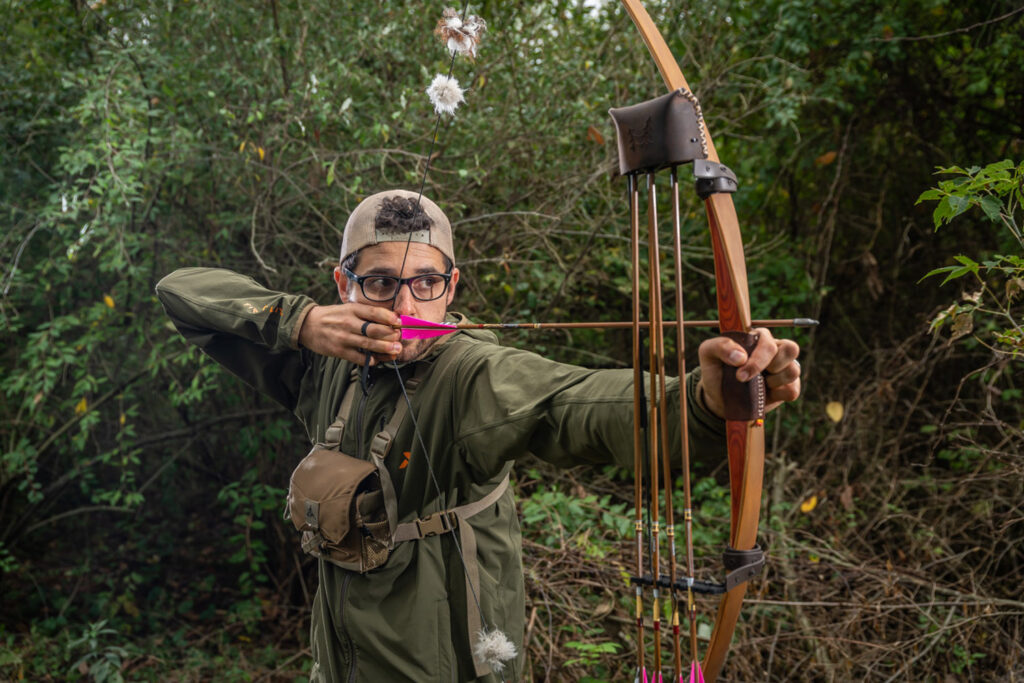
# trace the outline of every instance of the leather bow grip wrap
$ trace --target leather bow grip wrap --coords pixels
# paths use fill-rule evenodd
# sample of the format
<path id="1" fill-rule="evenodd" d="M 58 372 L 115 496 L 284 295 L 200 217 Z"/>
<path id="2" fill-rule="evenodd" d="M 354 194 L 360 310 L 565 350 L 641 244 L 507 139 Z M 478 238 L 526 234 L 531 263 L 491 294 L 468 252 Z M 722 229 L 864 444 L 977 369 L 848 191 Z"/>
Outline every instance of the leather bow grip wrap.
<path id="1" fill-rule="evenodd" d="M 722 390 L 726 420 L 743 421 L 763 420 L 765 414 L 766 392 L 764 378 L 760 373 L 747 382 L 736 379 L 737 368 L 730 366 L 723 366 Z M 727 337 L 740 344 L 749 356 L 756 347 L 760 335 L 740 332 L 723 332 L 722 336 Z"/>

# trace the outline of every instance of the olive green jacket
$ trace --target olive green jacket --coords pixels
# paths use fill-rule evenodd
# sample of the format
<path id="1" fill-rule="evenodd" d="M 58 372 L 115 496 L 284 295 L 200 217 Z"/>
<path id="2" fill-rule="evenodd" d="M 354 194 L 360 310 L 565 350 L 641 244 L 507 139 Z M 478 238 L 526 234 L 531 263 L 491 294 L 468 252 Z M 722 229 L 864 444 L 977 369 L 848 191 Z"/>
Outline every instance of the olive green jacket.
<path id="1" fill-rule="evenodd" d="M 633 370 L 591 370 L 554 362 L 533 353 L 500 346 L 490 332 L 462 331 L 443 338 L 421 360 L 398 367 L 405 381 L 424 363 L 429 366 L 411 400 L 416 426 L 408 416 L 398 430 L 386 463 L 397 494 L 400 523 L 481 499 L 504 479 L 514 461 L 530 453 L 559 466 L 616 464 L 632 468 Z M 397 544 L 386 566 L 361 575 L 322 561 L 312 618 L 313 681 L 444 681 L 499 680 L 493 673 L 479 677 L 472 658 L 467 612 L 476 600 L 467 594 L 465 574 L 451 533 Z M 311 443 L 322 442 L 353 376 L 353 364 L 298 348 L 298 331 L 313 302 L 309 297 L 269 291 L 250 278 L 224 270 L 189 268 L 174 272 L 157 284 L 157 294 L 180 333 L 256 389 L 293 411 L 304 425 Z M 480 583 L 476 591 L 485 624 L 510 636 L 521 655 L 505 672 L 506 679 L 521 678 L 525 607 L 520 528 L 512 495 L 507 491 L 497 503 L 469 520 L 476 538 Z M 366 458 L 367 445 L 391 415 L 402 392 L 394 366 L 379 366 L 370 370 L 368 395 L 359 388 L 340 447 L 344 453 Z M 722 422 L 708 413 L 696 393 L 697 376 L 693 372 L 687 380 L 692 447 L 704 454 L 724 452 Z M 678 407 L 678 383 L 669 384 L 670 402 Z M 295 444 L 296 464 L 309 448 Z"/>

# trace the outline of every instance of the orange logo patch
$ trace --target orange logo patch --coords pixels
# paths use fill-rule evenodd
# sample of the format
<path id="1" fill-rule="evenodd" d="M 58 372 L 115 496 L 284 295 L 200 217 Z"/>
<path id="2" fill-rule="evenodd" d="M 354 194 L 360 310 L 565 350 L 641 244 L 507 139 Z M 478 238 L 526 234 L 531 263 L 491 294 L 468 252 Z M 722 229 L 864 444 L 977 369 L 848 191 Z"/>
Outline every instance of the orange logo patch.
<path id="1" fill-rule="evenodd" d="M 408 465 L 411 452 L 406 450 L 403 454 L 404 458 L 402 462 L 399 466 L 399 469 L 405 469 Z"/>

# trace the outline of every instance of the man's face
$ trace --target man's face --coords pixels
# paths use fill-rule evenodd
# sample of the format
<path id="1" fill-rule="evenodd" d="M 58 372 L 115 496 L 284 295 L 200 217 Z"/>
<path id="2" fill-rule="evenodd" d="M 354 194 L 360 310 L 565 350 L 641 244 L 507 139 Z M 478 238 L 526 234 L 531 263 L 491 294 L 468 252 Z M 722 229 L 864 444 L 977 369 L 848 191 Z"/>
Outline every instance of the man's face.
<path id="1" fill-rule="evenodd" d="M 432 246 L 417 242 L 384 242 L 361 250 L 354 271 L 358 276 L 377 275 L 406 278 L 433 273 L 445 273 L 445 260 L 441 252 Z M 453 299 L 459 276 L 458 268 L 453 268 L 449 285 L 444 295 L 432 301 L 420 301 L 413 296 L 409 285 L 403 283 L 393 301 L 377 302 L 367 299 L 356 282 L 349 280 L 339 269 L 338 286 L 343 301 L 366 304 L 391 309 L 400 315 L 407 315 L 433 322 L 442 322 Z M 403 362 L 414 360 L 424 355 L 439 338 L 402 340 L 402 351 L 396 360 Z"/>

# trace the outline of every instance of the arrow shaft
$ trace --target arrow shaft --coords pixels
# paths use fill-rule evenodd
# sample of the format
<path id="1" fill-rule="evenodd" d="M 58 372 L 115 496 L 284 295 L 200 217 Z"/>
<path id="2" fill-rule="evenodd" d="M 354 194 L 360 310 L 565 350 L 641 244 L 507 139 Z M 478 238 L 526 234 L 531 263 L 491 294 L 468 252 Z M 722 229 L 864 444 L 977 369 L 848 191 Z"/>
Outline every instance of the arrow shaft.
<path id="1" fill-rule="evenodd" d="M 634 322 L 553 322 L 551 323 L 469 323 L 414 325 L 410 324 L 396 325 L 395 329 L 432 329 L 447 328 L 452 330 L 469 329 L 515 330 L 520 329 L 630 329 Z M 780 327 L 815 327 L 819 322 L 806 318 L 796 318 L 794 319 L 769 319 L 752 321 L 752 326 L 769 328 Z M 687 320 L 683 322 L 684 328 L 719 327 L 719 320 Z M 678 321 L 664 321 L 663 325 L 668 328 L 678 327 Z M 639 321 L 639 327 L 646 329 L 651 325 L 649 321 Z"/>

